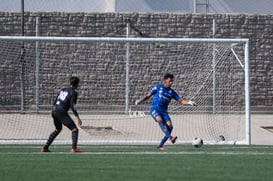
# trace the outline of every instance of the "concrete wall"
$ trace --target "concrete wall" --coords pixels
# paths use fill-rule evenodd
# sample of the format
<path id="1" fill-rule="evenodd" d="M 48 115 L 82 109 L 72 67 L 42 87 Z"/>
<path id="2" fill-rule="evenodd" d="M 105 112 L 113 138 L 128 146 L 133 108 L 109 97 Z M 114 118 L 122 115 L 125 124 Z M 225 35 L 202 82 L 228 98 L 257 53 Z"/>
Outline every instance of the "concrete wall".
<path id="1" fill-rule="evenodd" d="M 215 19 L 216 25 L 216 38 L 250 38 L 251 78 L 251 100 L 252 110 L 260 111 L 264 110 L 271 111 L 273 92 L 272 81 L 273 68 L 273 30 L 272 26 L 273 22 L 273 15 L 248 15 L 236 14 L 232 15 L 196 14 L 137 14 L 139 13 L 128 14 L 106 13 L 107 14 L 85 13 L 62 13 L 56 12 L 52 13 L 25 13 L 25 36 L 35 36 L 35 21 L 36 17 L 40 17 L 40 36 L 70 36 L 93 37 L 126 37 L 126 19 L 130 19 L 133 26 L 132 37 L 176 37 L 199 38 L 211 38 L 213 33 L 212 28 L 213 19 Z M 21 35 L 20 13 L 16 13 L 0 12 L 0 36 L 15 35 Z"/>

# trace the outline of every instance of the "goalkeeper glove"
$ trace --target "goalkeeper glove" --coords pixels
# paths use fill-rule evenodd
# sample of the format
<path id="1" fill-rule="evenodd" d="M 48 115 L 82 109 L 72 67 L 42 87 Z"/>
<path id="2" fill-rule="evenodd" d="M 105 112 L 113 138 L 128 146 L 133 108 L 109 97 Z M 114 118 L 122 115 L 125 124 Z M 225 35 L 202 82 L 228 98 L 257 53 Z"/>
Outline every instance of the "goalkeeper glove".
<path id="1" fill-rule="evenodd" d="M 137 105 L 143 102 L 144 100 L 144 98 L 140 99 L 139 99 L 135 101 L 135 105 Z"/>
<path id="2" fill-rule="evenodd" d="M 188 103 L 189 105 L 197 107 L 197 104 L 193 101 L 189 100 Z"/>

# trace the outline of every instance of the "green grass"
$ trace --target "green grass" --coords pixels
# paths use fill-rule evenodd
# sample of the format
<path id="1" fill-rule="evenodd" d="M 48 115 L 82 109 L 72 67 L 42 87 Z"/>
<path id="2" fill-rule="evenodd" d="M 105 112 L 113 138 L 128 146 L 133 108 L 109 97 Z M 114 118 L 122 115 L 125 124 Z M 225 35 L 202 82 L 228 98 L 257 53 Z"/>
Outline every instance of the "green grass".
<path id="1" fill-rule="evenodd" d="M 160 181 L 164 180 L 205 181 L 231 181 L 272 180 L 273 176 L 272 166 L 273 162 L 273 146 L 248 146 L 206 145 L 201 148 L 194 148 L 189 145 L 184 145 L 168 146 L 169 150 L 166 152 L 157 151 L 153 146 L 96 146 L 92 145 L 78 146 L 86 152 L 79 154 L 70 154 L 70 146 L 64 145 L 51 146 L 52 153 L 40 153 L 40 146 L 34 145 L 0 145 L 0 175 L 1 180 L 6 181 L 15 180 L 26 181 L 73 180 L 77 181 L 86 180 L 112 181 L 119 180 L 129 181 L 134 180 L 143 181 L 150 180 Z"/>

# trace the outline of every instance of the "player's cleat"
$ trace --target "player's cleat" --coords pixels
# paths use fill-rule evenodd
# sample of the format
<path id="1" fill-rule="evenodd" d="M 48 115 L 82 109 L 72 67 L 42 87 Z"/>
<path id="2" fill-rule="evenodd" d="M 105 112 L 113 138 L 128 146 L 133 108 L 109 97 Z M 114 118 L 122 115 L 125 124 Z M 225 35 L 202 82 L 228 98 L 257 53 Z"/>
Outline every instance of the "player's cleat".
<path id="1" fill-rule="evenodd" d="M 173 136 L 171 139 L 171 142 L 174 144 L 175 143 L 177 138 L 179 138 L 177 136 Z"/>
<path id="2" fill-rule="evenodd" d="M 41 152 L 49 152 L 51 151 L 47 148 L 42 147 L 41 150 Z"/>
<path id="3" fill-rule="evenodd" d="M 82 151 L 80 149 L 76 148 L 73 149 L 72 147 L 71 152 L 74 153 L 82 153 Z"/>
<path id="4" fill-rule="evenodd" d="M 157 147 L 158 150 L 163 151 L 167 151 L 167 148 L 163 146 L 161 147 Z"/>

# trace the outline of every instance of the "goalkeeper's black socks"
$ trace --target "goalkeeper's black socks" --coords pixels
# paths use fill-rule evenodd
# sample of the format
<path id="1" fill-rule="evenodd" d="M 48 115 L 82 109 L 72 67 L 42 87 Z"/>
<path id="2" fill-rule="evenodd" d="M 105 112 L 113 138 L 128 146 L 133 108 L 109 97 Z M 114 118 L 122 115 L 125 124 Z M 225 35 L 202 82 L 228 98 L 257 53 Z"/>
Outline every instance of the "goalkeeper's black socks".
<path id="1" fill-rule="evenodd" d="M 45 149 L 49 149 L 48 148 L 54 140 L 58 135 L 60 132 L 56 130 L 52 132 L 49 137 L 47 141 L 45 146 L 44 147 Z"/>
<path id="2" fill-rule="evenodd" d="M 76 131 L 72 131 L 72 149 L 76 149 L 77 148 L 78 136 L 78 130 Z"/>

